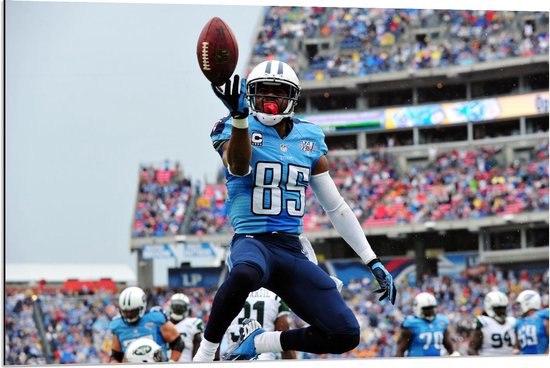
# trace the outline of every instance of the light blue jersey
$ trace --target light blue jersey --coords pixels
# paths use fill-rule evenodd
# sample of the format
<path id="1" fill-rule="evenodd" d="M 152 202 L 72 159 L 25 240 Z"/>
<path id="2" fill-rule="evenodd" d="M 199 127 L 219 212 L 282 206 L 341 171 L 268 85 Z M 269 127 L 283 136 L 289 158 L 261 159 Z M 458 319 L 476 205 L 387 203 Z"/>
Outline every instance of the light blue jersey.
<path id="1" fill-rule="evenodd" d="M 549 339 L 544 324 L 544 320 L 548 320 L 549 316 L 548 309 L 542 309 L 526 317 L 518 318 L 515 327 L 520 347 L 520 354 L 543 354 L 548 350 L 549 344 Z"/>
<path id="2" fill-rule="evenodd" d="M 274 128 L 263 125 L 254 116 L 248 116 L 249 130 L 252 147 L 251 173 L 244 177 L 233 176 L 225 169 L 229 199 L 228 203 L 231 222 L 237 234 L 251 234 L 277 231 L 298 234 L 302 231 L 302 218 L 305 212 L 306 192 L 311 176 L 312 171 L 320 157 L 326 154 L 328 150 L 324 140 L 324 134 L 319 126 L 293 118 L 293 128 L 288 136 L 281 139 Z M 221 143 L 230 139 L 232 127 L 232 117 L 227 117 L 217 122 L 212 131 L 211 136 L 215 148 L 222 154 Z"/>
<path id="3" fill-rule="evenodd" d="M 434 319 L 430 322 L 424 319 L 413 316 L 406 317 L 402 324 L 402 328 L 409 329 L 412 333 L 412 339 L 409 347 L 407 356 L 441 356 L 445 348 L 443 344 L 445 331 L 449 324 L 449 319 L 442 315 L 436 315 Z"/>
<path id="4" fill-rule="evenodd" d="M 167 352 L 166 343 L 162 337 L 161 332 L 161 326 L 168 321 L 164 313 L 159 310 L 150 310 L 143 315 L 136 324 L 128 324 L 119 316 L 114 318 L 110 323 L 109 327 L 112 333 L 116 335 L 121 344 L 122 352 L 125 352 L 129 344 L 140 337 L 150 338 L 163 348 L 165 355 Z"/>

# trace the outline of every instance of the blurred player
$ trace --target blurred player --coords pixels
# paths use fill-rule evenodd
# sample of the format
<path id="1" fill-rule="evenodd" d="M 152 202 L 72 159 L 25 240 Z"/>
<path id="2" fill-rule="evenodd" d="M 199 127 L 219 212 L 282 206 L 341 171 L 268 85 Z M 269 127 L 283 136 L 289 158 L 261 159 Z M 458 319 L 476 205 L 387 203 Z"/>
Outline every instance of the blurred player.
<path id="1" fill-rule="evenodd" d="M 472 332 L 468 350 L 468 355 L 496 356 L 494 355 L 512 355 L 515 343 L 515 335 L 514 328 L 516 321 L 515 317 L 507 316 L 508 299 L 505 294 L 499 291 L 492 291 L 485 296 L 484 303 L 484 313 L 476 318 L 474 329 Z"/>
<path id="2" fill-rule="evenodd" d="M 460 354 L 455 352 L 448 328 L 449 323 L 449 319 L 442 315 L 436 313 L 435 308 L 437 304 L 435 297 L 431 294 L 423 291 L 414 298 L 413 307 L 414 316 L 407 316 L 403 322 L 401 328 L 401 333 L 397 343 L 397 352 L 396 356 L 400 357 L 407 356 L 439 356 L 444 355 L 444 348 L 451 355 L 455 356 Z"/>
<path id="3" fill-rule="evenodd" d="M 133 363 L 148 363 L 167 362 L 168 360 L 162 348 L 154 341 L 148 338 L 139 338 L 131 343 L 127 348 L 125 354 L 124 354 L 126 362 Z"/>
<path id="4" fill-rule="evenodd" d="M 516 348 L 518 349 L 519 354 L 548 354 L 549 348 L 549 312 L 547 308 L 541 310 L 542 304 L 540 294 L 532 290 L 524 290 L 518 296 L 516 301 L 519 305 L 520 312 L 522 316 L 517 320 L 515 327 L 517 338 Z"/>
<path id="5" fill-rule="evenodd" d="M 226 336 L 229 341 L 229 345 L 228 350 L 230 350 L 238 341 L 242 331 L 242 323 L 247 319 L 252 318 L 259 322 L 266 331 L 285 331 L 290 329 L 288 318 L 290 310 L 284 301 L 274 293 L 264 288 L 259 289 L 250 293 L 243 308 L 238 315 L 232 322 L 226 332 Z M 258 360 L 272 360 L 277 359 L 276 354 L 272 352 L 267 352 L 259 355 Z M 282 359 L 296 359 L 296 352 L 292 351 L 284 351 L 280 354 Z"/>
<path id="6" fill-rule="evenodd" d="M 180 335 L 185 345 L 185 347 L 180 356 L 179 362 L 191 362 L 193 357 L 196 353 L 202 339 L 202 334 L 204 330 L 204 322 L 199 318 L 191 317 L 191 308 L 189 299 L 184 293 L 176 293 L 170 298 L 169 305 L 169 315 L 170 321 L 174 324 Z"/>
<path id="7" fill-rule="evenodd" d="M 227 328 L 242 308 L 249 293 L 263 286 L 279 295 L 300 318 L 309 323 L 308 327 L 280 332 L 266 332 L 262 329 L 244 329 L 250 332 L 232 353 L 234 359 L 253 359 L 260 353 L 292 350 L 316 353 L 344 353 L 358 346 L 360 331 L 358 321 L 339 293 L 330 277 L 319 267 L 308 260 L 301 250 L 300 236 L 305 210 L 306 188 L 310 186 L 338 232 L 360 257 L 377 279 L 383 297 L 395 304 L 396 292 L 392 277 L 373 252 L 357 219 L 349 206 L 343 199 L 328 172 L 327 148 L 322 130 L 316 125 L 293 118 L 300 91 L 300 82 L 292 68 L 288 64 L 275 60 L 261 62 L 249 73 L 248 82 L 237 75 L 226 83 L 224 92 L 212 85 L 215 94 L 229 110 L 230 115 L 220 120 L 213 128 L 211 136 L 214 147 L 220 155 L 225 167 L 231 223 L 235 231 L 230 248 L 229 275 L 217 292 L 201 346 L 194 359 L 198 361 L 211 361 Z"/>
<path id="8" fill-rule="evenodd" d="M 168 321 L 166 315 L 157 309 L 155 310 L 146 311 L 146 296 L 143 290 L 138 287 L 128 287 L 121 292 L 118 302 L 119 304 L 120 316 L 115 317 L 110 323 L 109 327 L 112 333 L 111 354 L 111 362 L 122 362 L 127 348 L 132 342 L 142 337 L 148 338 L 154 341 L 160 346 L 166 355 L 166 343 L 172 351 L 170 357 L 170 361 L 177 361 L 184 347 L 184 343 L 172 322 Z"/>

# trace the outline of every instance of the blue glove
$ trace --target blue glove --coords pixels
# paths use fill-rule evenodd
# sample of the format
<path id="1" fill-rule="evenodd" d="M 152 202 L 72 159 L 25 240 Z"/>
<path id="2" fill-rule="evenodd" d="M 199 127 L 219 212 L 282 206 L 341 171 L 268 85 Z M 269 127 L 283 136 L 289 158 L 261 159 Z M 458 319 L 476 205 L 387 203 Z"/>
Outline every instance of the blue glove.
<path id="1" fill-rule="evenodd" d="M 228 108 L 232 118 L 241 119 L 248 117 L 249 111 L 246 95 L 246 80 L 244 77 L 240 82 L 240 92 L 239 89 L 239 75 L 234 75 L 233 87 L 231 84 L 231 80 L 229 79 L 225 82 L 224 93 L 213 84 L 210 85 L 216 95 L 224 104 Z"/>
<path id="2" fill-rule="evenodd" d="M 374 291 L 377 293 L 383 293 L 379 299 L 380 301 L 387 297 L 388 297 L 392 304 L 395 304 L 396 297 L 397 291 L 394 284 L 392 275 L 389 273 L 378 258 L 376 258 L 369 262 L 368 266 L 373 275 L 376 279 L 378 283 L 380 288 Z"/>

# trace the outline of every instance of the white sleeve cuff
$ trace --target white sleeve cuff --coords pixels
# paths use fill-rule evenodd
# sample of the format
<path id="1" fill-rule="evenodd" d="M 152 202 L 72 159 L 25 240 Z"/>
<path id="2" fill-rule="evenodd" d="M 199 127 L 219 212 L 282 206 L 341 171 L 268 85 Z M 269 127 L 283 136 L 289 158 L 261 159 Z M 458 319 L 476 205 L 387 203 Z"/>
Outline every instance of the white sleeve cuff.
<path id="1" fill-rule="evenodd" d="M 228 163 L 227 168 L 228 172 L 233 176 L 238 177 L 244 177 L 250 174 L 252 170 L 251 166 L 249 166 L 249 168 L 246 174 L 242 175 L 237 175 L 231 172 L 230 166 Z"/>

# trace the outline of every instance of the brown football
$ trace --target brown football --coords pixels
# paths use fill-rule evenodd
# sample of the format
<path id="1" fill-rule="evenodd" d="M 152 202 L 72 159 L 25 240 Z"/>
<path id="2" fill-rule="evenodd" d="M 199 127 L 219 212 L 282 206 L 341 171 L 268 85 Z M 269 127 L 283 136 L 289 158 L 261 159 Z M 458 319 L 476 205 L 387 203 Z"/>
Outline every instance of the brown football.
<path id="1" fill-rule="evenodd" d="M 208 80 L 217 86 L 223 85 L 227 79 L 231 77 L 236 67 L 238 59 L 238 45 L 235 37 L 231 29 L 223 20 L 218 17 L 212 17 L 203 28 L 198 39 L 197 46 L 197 56 L 199 65 L 201 70 Z"/>

